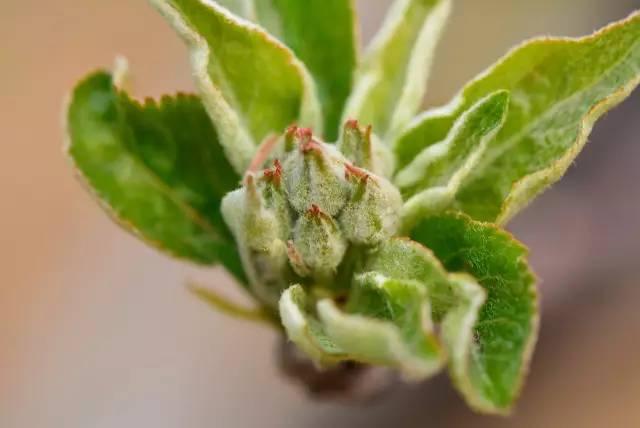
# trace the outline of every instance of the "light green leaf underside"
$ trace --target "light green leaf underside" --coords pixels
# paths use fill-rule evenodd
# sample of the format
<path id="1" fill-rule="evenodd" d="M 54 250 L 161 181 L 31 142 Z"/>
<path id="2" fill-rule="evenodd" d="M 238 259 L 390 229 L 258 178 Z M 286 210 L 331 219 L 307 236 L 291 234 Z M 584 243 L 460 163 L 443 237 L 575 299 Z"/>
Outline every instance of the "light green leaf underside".
<path id="1" fill-rule="evenodd" d="M 455 207 L 477 219 L 505 222 L 545 188 L 559 179 L 584 145 L 594 122 L 605 112 L 623 100 L 640 82 L 640 13 L 635 13 L 628 18 L 605 28 L 591 36 L 580 39 L 540 39 L 528 42 L 517 48 L 471 83 L 447 107 L 424 113 L 397 142 L 395 149 L 400 167 L 406 166 L 425 148 L 443 140 L 458 117 L 472 105 L 490 93 L 502 89 L 510 90 L 511 98 L 507 121 L 476 167 L 473 175 L 458 193 Z"/>
<path id="2" fill-rule="evenodd" d="M 434 51 L 450 9 L 450 0 L 396 0 L 391 9 L 381 29 L 372 42 L 356 74 L 356 80 L 353 92 L 346 105 L 344 119 L 358 119 L 362 124 L 373 125 L 373 130 L 387 142 L 395 137 L 411 119 L 419 108 L 426 90 L 427 81 Z"/>
<path id="3" fill-rule="evenodd" d="M 394 367 L 400 371 L 405 378 L 421 380 L 434 374 L 441 368 L 444 362 L 443 355 L 434 334 L 429 301 L 424 285 L 414 281 L 392 279 L 375 272 L 370 272 L 356 277 L 349 299 L 343 311 L 331 300 L 326 299 L 319 302 L 317 308 L 319 317 L 329 338 L 348 354 L 350 358 L 357 361 Z"/>
<path id="4" fill-rule="evenodd" d="M 142 105 L 115 89 L 111 76 L 103 72 L 96 72 L 80 82 L 73 91 L 67 113 L 68 153 L 85 182 L 111 216 L 127 230 L 134 233 L 149 243 L 175 256 L 203 264 L 222 263 L 244 284 L 245 279 L 231 235 L 222 221 L 219 208 L 222 196 L 236 186 L 239 178 L 224 157 L 217 135 L 200 101 L 194 96 L 183 95 L 162 98 L 159 102 L 148 100 Z"/>
<path id="5" fill-rule="evenodd" d="M 315 314 L 314 302 L 306 293 L 302 285 L 293 285 L 282 293 L 279 304 L 280 317 L 288 338 L 294 343 L 320 366 L 327 366 L 348 358 L 345 352 L 334 343 L 327 335 L 323 327 Z"/>
<path id="6" fill-rule="evenodd" d="M 405 230 L 409 230 L 420 218 L 443 210 L 454 201 L 457 192 L 471 174 L 485 152 L 491 148 L 492 141 L 506 120 L 510 94 L 506 91 L 497 91 L 480 100 L 456 120 L 445 140 L 427 147 L 407 166 L 396 175 L 394 181 L 408 200 L 404 204 L 402 216 Z"/>
<path id="7" fill-rule="evenodd" d="M 412 281 L 394 280 L 373 272 L 361 275 L 356 279 L 349 300 L 344 308 L 339 308 L 333 300 L 327 299 L 320 300 L 315 309 L 301 286 L 295 285 L 286 290 L 280 301 L 280 312 L 288 337 L 320 365 L 334 364 L 341 361 L 354 361 L 397 368 L 406 379 L 424 379 L 440 369 L 444 361 L 440 347 L 434 335 L 429 302 L 424 285 Z"/>
<path id="8" fill-rule="evenodd" d="M 320 132 L 322 128 L 322 116 L 314 82 L 302 63 L 283 45 L 259 27 L 237 17 L 211 0 L 150 0 L 190 46 L 195 78 L 204 103 L 218 131 L 227 156 L 237 172 L 242 173 L 250 163 L 256 147 L 264 138 L 273 133 L 278 133 L 294 122 L 304 126 L 310 126 Z"/>
<path id="9" fill-rule="evenodd" d="M 461 214 L 448 214 L 428 218 L 414 229 L 411 238 L 431 248 L 449 272 L 465 272 L 474 276 L 486 293 L 486 301 L 483 306 L 484 296 L 478 292 L 477 284 L 463 281 L 453 289 L 458 303 L 445 316 L 442 327 L 442 338 L 450 356 L 450 373 L 457 387 L 471 406 L 480 411 L 491 413 L 507 413 L 519 394 L 537 336 L 538 326 L 538 303 L 534 277 L 527 264 L 527 250 L 507 233 L 490 224 L 477 222 Z"/>

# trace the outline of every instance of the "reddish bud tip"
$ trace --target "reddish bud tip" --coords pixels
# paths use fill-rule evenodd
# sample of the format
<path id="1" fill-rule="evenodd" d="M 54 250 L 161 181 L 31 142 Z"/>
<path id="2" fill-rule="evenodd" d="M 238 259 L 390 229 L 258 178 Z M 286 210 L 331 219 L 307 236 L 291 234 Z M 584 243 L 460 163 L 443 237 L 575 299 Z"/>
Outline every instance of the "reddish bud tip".
<path id="1" fill-rule="evenodd" d="M 345 163 L 345 179 L 355 178 L 359 179 L 363 182 L 366 183 L 369 178 L 369 174 L 368 172 L 349 163 Z"/>
<path id="2" fill-rule="evenodd" d="M 297 133 L 298 129 L 298 126 L 295 124 L 293 124 L 286 128 L 285 133 L 286 136 L 293 136 Z"/>
<path id="3" fill-rule="evenodd" d="M 349 119 L 345 124 L 345 128 L 350 129 L 358 129 L 359 125 L 358 121 L 355 119 Z"/>
<path id="4" fill-rule="evenodd" d="M 274 160 L 274 165 L 273 169 L 269 169 L 265 170 L 263 174 L 265 180 L 272 182 L 274 185 L 278 186 L 281 184 L 282 174 L 282 166 L 279 159 Z"/>
<path id="5" fill-rule="evenodd" d="M 274 167 L 277 174 L 280 175 L 282 174 L 282 165 L 279 159 L 275 159 L 274 162 Z"/>
<path id="6" fill-rule="evenodd" d="M 317 220 L 331 218 L 326 213 L 321 210 L 319 206 L 315 204 L 311 204 L 310 208 L 307 211 L 307 215 L 311 218 Z"/>
<path id="7" fill-rule="evenodd" d="M 309 140 L 304 142 L 300 145 L 300 149 L 302 153 L 306 154 L 312 152 L 319 153 L 323 152 L 319 143 L 311 139 Z"/>
<path id="8" fill-rule="evenodd" d="M 312 130 L 309 128 L 297 128 L 295 132 L 295 136 L 303 143 L 311 140 L 312 138 Z"/>
<path id="9" fill-rule="evenodd" d="M 318 216 L 322 213 L 319 207 L 315 204 L 311 204 L 311 206 L 308 211 L 309 214 L 314 216 Z"/>

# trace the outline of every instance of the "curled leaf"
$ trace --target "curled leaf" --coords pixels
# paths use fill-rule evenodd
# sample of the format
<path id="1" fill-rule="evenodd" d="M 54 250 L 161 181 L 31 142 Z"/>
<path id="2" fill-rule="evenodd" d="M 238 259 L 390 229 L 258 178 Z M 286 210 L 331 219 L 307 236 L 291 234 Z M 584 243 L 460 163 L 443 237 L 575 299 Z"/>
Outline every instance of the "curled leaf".
<path id="1" fill-rule="evenodd" d="M 403 208 L 403 222 L 406 231 L 422 217 L 442 211 L 454 202 L 457 192 L 474 173 L 474 169 L 498 132 L 506 121 L 510 94 L 506 91 L 497 91 L 480 100 L 457 119 L 445 140 L 427 147 L 406 167 L 397 174 L 394 181 L 402 190 L 407 199 Z"/>
<path id="2" fill-rule="evenodd" d="M 474 276 L 481 286 L 458 277 L 456 286 L 451 288 L 457 303 L 443 318 L 442 337 L 450 356 L 450 373 L 456 385 L 469 404 L 479 411 L 490 413 L 507 413 L 518 395 L 526 373 L 538 332 L 538 302 L 534 276 L 527 265 L 527 249 L 507 233 L 490 224 L 478 222 L 460 214 L 447 214 L 427 218 L 414 229 L 412 237 L 432 249 L 450 272 L 464 272 Z"/>
<path id="3" fill-rule="evenodd" d="M 313 315 L 315 308 L 312 307 L 312 302 L 301 285 L 293 285 L 283 292 L 279 302 L 280 317 L 289 339 L 293 342 L 320 366 L 326 366 L 347 359 L 343 350 L 336 345 L 326 334 L 323 327 L 315 315 Z"/>
<path id="4" fill-rule="evenodd" d="M 371 272 L 357 277 L 349 300 L 342 311 L 332 300 L 326 299 L 318 302 L 318 313 L 327 335 L 352 359 L 360 362 L 383 365 L 396 368 L 408 379 L 422 380 L 436 373 L 444 363 L 443 353 L 435 336 L 430 307 L 426 289 L 423 284 L 414 281 L 390 279 L 376 272 Z"/>

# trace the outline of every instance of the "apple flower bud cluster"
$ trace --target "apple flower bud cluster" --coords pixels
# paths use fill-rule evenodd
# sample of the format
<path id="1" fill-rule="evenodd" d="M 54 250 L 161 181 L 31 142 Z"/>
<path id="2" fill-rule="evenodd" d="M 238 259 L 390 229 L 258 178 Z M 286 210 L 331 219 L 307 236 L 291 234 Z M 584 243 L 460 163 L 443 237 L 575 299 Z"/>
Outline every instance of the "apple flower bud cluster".
<path id="1" fill-rule="evenodd" d="M 320 288 L 343 288 L 349 285 L 336 283 L 349 280 L 353 272 L 343 272 L 351 268 L 344 263 L 347 252 L 366 253 L 397 233 L 402 199 L 399 192 L 380 172 L 376 165 L 385 165 L 385 152 L 373 141 L 370 128 L 361 128 L 356 121 L 350 121 L 345 125 L 342 137 L 336 145 L 322 142 L 314 137 L 310 129 L 290 127 L 281 138 L 273 138 L 265 141 L 258 151 L 258 155 L 245 175 L 241 188 L 228 194 L 222 202 L 222 213 L 236 240 L 254 295 L 267 306 L 275 307 L 282 291 L 294 283 L 308 284 Z"/>

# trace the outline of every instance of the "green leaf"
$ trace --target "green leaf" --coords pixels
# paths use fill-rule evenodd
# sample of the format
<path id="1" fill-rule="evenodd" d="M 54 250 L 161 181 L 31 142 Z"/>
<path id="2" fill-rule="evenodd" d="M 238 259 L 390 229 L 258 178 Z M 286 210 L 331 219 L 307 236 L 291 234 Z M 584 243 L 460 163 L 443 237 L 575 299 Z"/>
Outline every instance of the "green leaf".
<path id="1" fill-rule="evenodd" d="M 280 38 L 305 64 L 316 81 L 320 100 L 324 114 L 324 136 L 326 141 L 335 141 L 338 135 L 342 110 L 352 86 L 352 77 L 356 63 L 357 52 L 355 24 L 355 13 L 353 0 L 256 0 L 256 4 L 272 3 L 273 10 L 279 18 L 280 29 L 276 31 Z M 262 15 L 264 20 L 273 22 L 273 13 L 268 15 L 263 10 Z M 273 24 L 267 26 L 273 28 Z"/>
<path id="2" fill-rule="evenodd" d="M 382 137 L 386 142 L 393 140 L 411 119 L 420 107 L 426 88 L 427 81 L 434 51 L 450 9 L 450 0 L 397 0 L 393 5 L 381 29 L 372 42 L 357 72 L 354 90 L 348 101 L 343 119 L 358 119 L 361 123 L 373 125 L 374 132 Z"/>
<path id="3" fill-rule="evenodd" d="M 507 413 L 519 393 L 537 336 L 538 326 L 538 302 L 534 276 L 527 265 L 527 249 L 507 233 L 490 224 L 475 221 L 462 214 L 447 214 L 427 218 L 412 233 L 412 238 L 431 248 L 449 271 L 465 272 L 474 276 L 486 291 L 486 302 L 473 283 L 461 283 L 453 289 L 458 303 L 444 318 L 442 330 L 443 338 L 451 359 L 450 371 L 456 385 L 469 404 L 477 410 L 490 413 Z"/>
<path id="4" fill-rule="evenodd" d="M 190 46 L 192 63 L 197 84 L 206 108 L 216 126 L 227 157 L 238 173 L 243 173 L 250 163 L 258 144 L 271 134 L 278 133 L 294 122 L 312 127 L 319 133 L 322 129 L 322 115 L 313 80 L 303 65 L 290 50 L 260 28 L 244 20 L 239 19 L 215 2 L 200 0 L 150 0 Z"/>
<path id="5" fill-rule="evenodd" d="M 217 0 L 224 6 L 233 12 L 260 25 L 287 45 L 306 66 L 315 80 L 324 117 L 324 141 L 335 141 L 338 135 L 343 107 L 351 91 L 353 75 L 357 59 L 357 44 L 355 7 L 352 0 L 245 0 Z"/>
<path id="6" fill-rule="evenodd" d="M 140 104 L 115 88 L 111 76 L 104 72 L 96 72 L 80 82 L 73 91 L 67 114 L 68 152 L 83 179 L 102 205 L 121 226 L 153 245 L 177 257 L 204 264 L 222 263 L 244 284 L 245 278 L 231 235 L 222 221 L 219 207 L 222 196 L 237 185 L 239 178 L 223 155 L 216 132 L 198 98 L 187 95 L 164 97 L 158 102 L 148 100 Z"/>
<path id="7" fill-rule="evenodd" d="M 471 83 L 447 107 L 424 113 L 398 141 L 395 148 L 400 167 L 406 166 L 425 148 L 443 140 L 458 117 L 480 99 L 497 90 L 506 89 L 512 93 L 507 121 L 476 167 L 473 176 L 461 189 L 457 197 L 456 208 L 479 220 L 506 222 L 538 194 L 561 177 L 584 145 L 595 121 L 604 113 L 627 97 L 640 82 L 640 13 L 634 13 L 629 18 L 604 28 L 591 36 L 580 39 L 540 39 L 528 42 L 517 48 Z"/>
<path id="8" fill-rule="evenodd" d="M 382 365 L 397 368 L 405 378 L 421 380 L 438 372 L 444 363 L 444 356 L 434 333 L 426 287 L 422 284 L 414 281 L 390 279 L 376 272 L 370 272 L 357 277 L 346 307 L 342 311 L 330 298 L 319 301 L 317 310 L 327 335 L 338 346 L 347 353 L 350 359 L 366 363 Z"/>
<path id="9" fill-rule="evenodd" d="M 466 112 L 458 118 L 445 140 L 427 147 L 406 167 L 397 174 L 394 181 L 402 190 L 407 199 L 403 208 L 403 222 L 405 230 L 409 230 L 421 217 L 441 211 L 454 201 L 457 192 L 471 174 L 494 137 L 504 124 L 506 119 L 510 93 L 506 91 L 497 91 L 480 100 Z"/>

